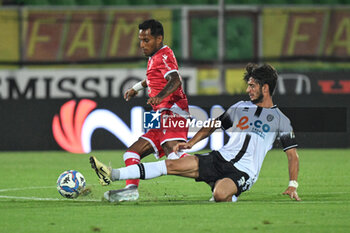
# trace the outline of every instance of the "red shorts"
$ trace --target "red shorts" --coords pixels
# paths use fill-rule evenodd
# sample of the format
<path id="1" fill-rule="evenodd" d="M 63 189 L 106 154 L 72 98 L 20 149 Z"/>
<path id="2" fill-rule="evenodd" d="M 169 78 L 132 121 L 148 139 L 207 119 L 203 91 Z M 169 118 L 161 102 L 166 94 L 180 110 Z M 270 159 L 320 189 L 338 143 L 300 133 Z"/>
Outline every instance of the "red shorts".
<path id="1" fill-rule="evenodd" d="M 150 142 L 154 150 L 154 154 L 157 159 L 162 158 L 165 154 L 162 145 L 168 141 L 173 141 L 177 140 L 182 141 L 187 141 L 188 128 L 186 125 L 186 119 L 180 116 L 176 115 L 170 115 L 173 114 L 169 111 L 164 111 L 161 118 L 162 120 L 160 128 L 154 129 L 150 129 L 144 134 L 140 137 Z M 166 114 L 171 116 L 167 118 L 163 118 Z M 166 119 L 164 123 L 163 125 L 163 119 Z"/>

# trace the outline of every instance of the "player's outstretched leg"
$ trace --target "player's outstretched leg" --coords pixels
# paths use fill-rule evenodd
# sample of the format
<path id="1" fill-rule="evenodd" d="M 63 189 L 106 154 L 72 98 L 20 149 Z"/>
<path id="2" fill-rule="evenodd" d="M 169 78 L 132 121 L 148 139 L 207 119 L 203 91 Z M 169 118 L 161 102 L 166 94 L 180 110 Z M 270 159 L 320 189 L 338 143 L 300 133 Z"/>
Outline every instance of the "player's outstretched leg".
<path id="1" fill-rule="evenodd" d="M 108 167 L 104 164 L 99 161 L 93 156 L 90 157 L 90 162 L 91 166 L 95 171 L 99 179 L 100 184 L 106 186 L 104 185 L 109 185 L 111 182 L 111 168 Z"/>
<path id="2" fill-rule="evenodd" d="M 104 197 L 105 199 L 110 201 L 111 202 L 132 201 L 136 201 L 139 197 L 138 187 L 139 183 L 139 179 L 129 179 L 131 180 L 126 180 L 126 184 L 125 188 L 105 192 Z M 137 153 L 133 151 L 126 151 L 123 156 L 123 157 L 126 167 L 140 163 L 141 156 Z M 139 145 L 143 143 L 143 139 L 141 139 L 136 143 L 135 142 L 134 147 L 141 147 L 137 145 Z M 144 146 L 140 148 L 144 148 L 146 146 Z M 147 140 L 146 143 L 148 143 Z"/>

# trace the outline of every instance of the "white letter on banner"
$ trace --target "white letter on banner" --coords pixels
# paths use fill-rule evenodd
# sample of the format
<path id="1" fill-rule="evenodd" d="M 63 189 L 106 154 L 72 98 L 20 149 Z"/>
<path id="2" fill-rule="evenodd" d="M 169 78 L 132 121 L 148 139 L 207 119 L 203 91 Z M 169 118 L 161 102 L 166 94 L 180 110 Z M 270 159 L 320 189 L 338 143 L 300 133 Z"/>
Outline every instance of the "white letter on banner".
<path id="1" fill-rule="evenodd" d="M 82 144 L 84 152 L 87 153 L 91 152 L 91 138 L 94 131 L 99 128 L 105 129 L 117 137 L 127 147 L 131 146 L 138 138 L 143 132 L 142 122 L 142 118 L 144 109 L 141 107 L 134 107 L 131 111 L 131 129 L 125 124 L 123 120 L 114 113 L 108 110 L 103 109 L 99 109 L 94 111 L 89 114 L 84 123 L 82 130 Z"/>
<path id="2" fill-rule="evenodd" d="M 205 110 L 197 106 L 191 105 L 189 105 L 189 108 L 191 116 L 197 120 L 203 120 L 201 121 L 208 119 L 208 115 Z M 188 152 L 193 152 L 204 149 L 208 143 L 208 138 L 202 140 L 192 147 L 193 148 L 187 151 Z M 188 139 L 192 138 L 200 128 L 194 128 L 190 127 L 189 130 L 188 135 Z"/>
<path id="3" fill-rule="evenodd" d="M 210 135 L 210 146 L 211 150 L 217 150 L 224 146 L 224 133 L 222 129 L 218 129 Z M 218 117 L 222 114 L 223 114 L 225 110 L 224 109 L 222 106 L 218 105 L 213 105 L 210 111 L 211 118 L 214 119 Z"/>

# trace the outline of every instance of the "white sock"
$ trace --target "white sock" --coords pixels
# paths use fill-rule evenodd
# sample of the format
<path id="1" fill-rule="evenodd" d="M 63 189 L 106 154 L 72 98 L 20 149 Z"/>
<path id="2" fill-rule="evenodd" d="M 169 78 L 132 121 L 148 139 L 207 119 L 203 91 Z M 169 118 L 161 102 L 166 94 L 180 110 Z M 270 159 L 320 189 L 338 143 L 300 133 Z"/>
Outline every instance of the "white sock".
<path id="1" fill-rule="evenodd" d="M 147 163 L 145 163 L 143 164 L 145 169 L 145 179 L 150 179 L 164 175 L 167 175 L 167 169 L 166 165 L 165 160 L 160 161 Z"/>
<path id="2" fill-rule="evenodd" d="M 181 157 L 175 152 L 173 152 L 171 153 L 167 156 L 167 159 L 173 160 L 178 159 Z"/>
<path id="3" fill-rule="evenodd" d="M 130 165 L 130 166 L 118 169 L 112 169 L 112 175 L 111 173 L 112 179 L 113 181 L 117 180 L 136 179 L 150 179 L 161 176 L 167 174 L 167 170 L 165 162 L 165 160 L 164 160 L 156 162 L 144 163 L 134 165 Z"/>
<path id="4" fill-rule="evenodd" d="M 167 159 L 173 160 L 185 157 L 191 155 L 185 152 L 179 152 L 175 153 L 177 152 L 174 152 L 170 153 L 167 157 Z"/>
<path id="5" fill-rule="evenodd" d="M 135 165 L 131 165 L 127 167 L 116 169 L 112 169 L 111 176 L 112 181 L 121 180 L 132 179 L 136 179 L 140 178 L 140 170 L 137 164 Z"/>

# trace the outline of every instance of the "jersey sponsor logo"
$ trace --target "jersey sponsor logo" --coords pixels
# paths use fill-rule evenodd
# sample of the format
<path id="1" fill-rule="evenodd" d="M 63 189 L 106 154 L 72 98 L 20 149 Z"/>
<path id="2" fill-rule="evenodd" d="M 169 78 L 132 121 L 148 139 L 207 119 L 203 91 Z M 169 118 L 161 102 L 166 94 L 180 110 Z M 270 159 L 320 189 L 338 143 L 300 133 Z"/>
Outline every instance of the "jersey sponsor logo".
<path id="1" fill-rule="evenodd" d="M 260 137 L 265 138 L 265 133 L 267 133 L 270 131 L 271 127 L 267 124 L 262 124 L 264 123 L 260 120 L 255 120 L 254 122 L 250 122 L 249 124 L 249 118 L 246 116 L 244 116 L 240 118 L 236 127 L 242 130 L 246 130 L 250 128 L 251 128 L 251 131 L 259 135 Z"/>
<path id="2" fill-rule="evenodd" d="M 248 129 L 249 127 L 250 126 L 246 125 L 248 123 L 249 119 L 247 116 L 243 116 L 242 119 L 241 117 L 237 125 L 236 126 L 236 127 L 241 129 L 242 130 Z"/>

